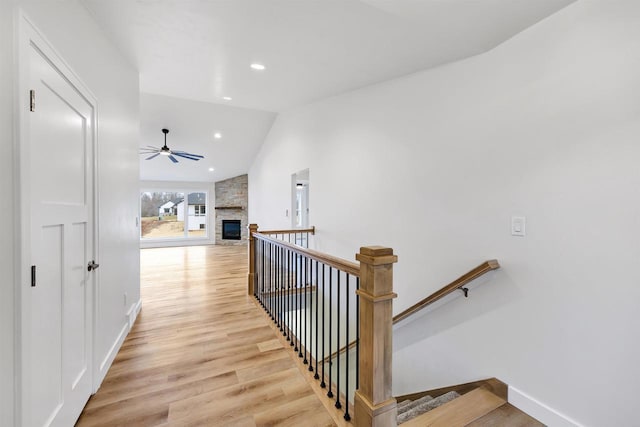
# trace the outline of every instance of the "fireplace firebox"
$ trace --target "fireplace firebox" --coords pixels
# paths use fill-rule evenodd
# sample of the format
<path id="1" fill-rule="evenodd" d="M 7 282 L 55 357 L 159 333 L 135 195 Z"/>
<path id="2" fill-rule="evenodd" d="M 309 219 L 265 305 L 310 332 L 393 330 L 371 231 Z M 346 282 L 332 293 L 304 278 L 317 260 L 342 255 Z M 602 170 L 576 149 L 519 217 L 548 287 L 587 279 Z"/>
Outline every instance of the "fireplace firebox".
<path id="1" fill-rule="evenodd" d="M 241 220 L 222 220 L 222 239 L 231 240 L 241 240 Z"/>

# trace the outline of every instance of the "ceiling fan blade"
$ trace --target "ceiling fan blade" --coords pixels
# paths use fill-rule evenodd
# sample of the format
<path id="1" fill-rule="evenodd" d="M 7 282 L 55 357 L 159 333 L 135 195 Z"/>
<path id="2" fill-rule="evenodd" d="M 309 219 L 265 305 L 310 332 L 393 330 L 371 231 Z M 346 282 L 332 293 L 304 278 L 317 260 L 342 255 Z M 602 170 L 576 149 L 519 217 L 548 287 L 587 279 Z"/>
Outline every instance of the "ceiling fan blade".
<path id="1" fill-rule="evenodd" d="M 159 155 L 161 154 L 159 153 L 155 153 L 157 154 L 153 154 L 152 156 L 146 158 L 145 160 L 150 160 L 158 156 Z"/>
<path id="2" fill-rule="evenodd" d="M 170 155 L 168 156 L 170 160 L 174 163 L 178 163 L 178 160 L 172 155 Z"/>
<path id="3" fill-rule="evenodd" d="M 197 154 L 191 153 L 180 150 L 172 150 L 173 153 L 183 154 L 183 155 L 200 156 Z"/>
<path id="4" fill-rule="evenodd" d="M 204 157 L 202 156 L 196 156 L 188 154 L 184 154 L 173 152 L 172 154 L 176 156 L 182 157 L 188 159 L 197 161 Z"/>

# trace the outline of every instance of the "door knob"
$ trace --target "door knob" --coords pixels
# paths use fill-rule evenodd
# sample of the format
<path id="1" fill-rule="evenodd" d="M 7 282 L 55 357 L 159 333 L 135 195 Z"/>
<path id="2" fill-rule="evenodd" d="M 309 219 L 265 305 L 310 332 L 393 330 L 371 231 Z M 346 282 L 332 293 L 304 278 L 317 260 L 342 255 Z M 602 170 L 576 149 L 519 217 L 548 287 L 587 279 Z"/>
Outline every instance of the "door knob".
<path id="1" fill-rule="evenodd" d="M 88 263 L 87 270 L 90 271 L 97 269 L 99 266 L 99 264 L 95 263 L 95 260 L 92 260 L 92 261 Z"/>

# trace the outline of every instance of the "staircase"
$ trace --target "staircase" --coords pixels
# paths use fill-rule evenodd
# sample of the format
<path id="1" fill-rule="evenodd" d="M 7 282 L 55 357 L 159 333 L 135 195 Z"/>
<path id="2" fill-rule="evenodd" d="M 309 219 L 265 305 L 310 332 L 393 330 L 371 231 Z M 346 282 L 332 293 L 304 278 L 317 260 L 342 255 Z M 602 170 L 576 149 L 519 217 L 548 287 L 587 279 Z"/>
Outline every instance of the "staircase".
<path id="1" fill-rule="evenodd" d="M 454 292 L 461 291 L 467 296 L 469 283 L 481 276 L 500 267 L 497 260 L 488 260 L 399 314 L 392 316 L 392 301 L 397 296 L 393 291 L 393 265 L 398 260 L 391 247 L 363 246 L 356 255 L 356 263 L 291 243 L 291 235 L 315 233 L 315 229 L 259 231 L 257 224 L 250 224 L 247 290 L 265 310 L 300 361 L 300 368 L 309 375 L 309 380 L 317 387 L 316 392 L 321 396 L 327 407 L 335 407 L 337 412 L 331 415 L 338 426 L 354 424 L 358 427 L 383 426 L 440 426 L 449 427 L 510 426 L 539 427 L 541 423 L 507 403 L 507 385 L 495 379 L 476 382 L 392 398 L 392 377 L 393 325 Z"/>
<path id="2" fill-rule="evenodd" d="M 495 378 L 466 384 L 398 397 L 397 415 L 397 424 L 403 427 L 421 427 L 425 426 L 442 427 L 491 427 L 498 426 L 521 427 L 539 427 L 544 425 L 508 403 L 506 399 L 507 386 Z"/>

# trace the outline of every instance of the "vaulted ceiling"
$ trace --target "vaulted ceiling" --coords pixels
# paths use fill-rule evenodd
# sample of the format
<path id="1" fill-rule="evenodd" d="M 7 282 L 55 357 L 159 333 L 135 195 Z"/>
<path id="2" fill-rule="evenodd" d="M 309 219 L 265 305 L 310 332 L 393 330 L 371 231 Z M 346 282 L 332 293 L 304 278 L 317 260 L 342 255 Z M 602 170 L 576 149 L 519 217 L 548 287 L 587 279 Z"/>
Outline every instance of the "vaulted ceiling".
<path id="1" fill-rule="evenodd" d="M 576 0 L 138 0 L 82 0 L 108 35 L 140 72 L 141 92 L 215 104 L 206 126 L 187 121 L 179 124 L 201 129 L 202 135 L 194 139 L 210 142 L 214 128 L 224 134 L 226 126 L 242 120 L 244 115 L 256 114 L 268 120 L 273 120 L 272 112 L 280 112 L 317 100 L 487 51 Z M 164 127 L 177 128 L 171 122 L 174 110 L 167 101 L 165 111 L 147 111 L 144 102 L 142 112 L 143 125 L 141 145 L 157 145 L 162 136 L 159 128 L 145 128 L 144 121 L 155 121 L 146 114 L 165 115 Z M 207 168 L 228 162 L 220 157 L 205 161 L 201 172 L 188 177 L 166 167 L 163 177 L 168 180 L 216 180 L 226 178 L 222 172 L 211 175 Z M 242 152 L 252 159 L 269 129 L 259 119 L 248 150 Z M 148 162 L 142 162 L 142 179 L 159 179 L 157 172 L 147 174 Z M 265 65 L 264 71 L 250 68 L 252 62 Z M 190 108 L 201 109 L 201 103 L 194 103 Z M 246 137 L 235 144 L 248 144 Z M 246 121 L 245 126 L 254 126 L 253 122 Z M 181 145 L 176 133 L 175 145 Z"/>

